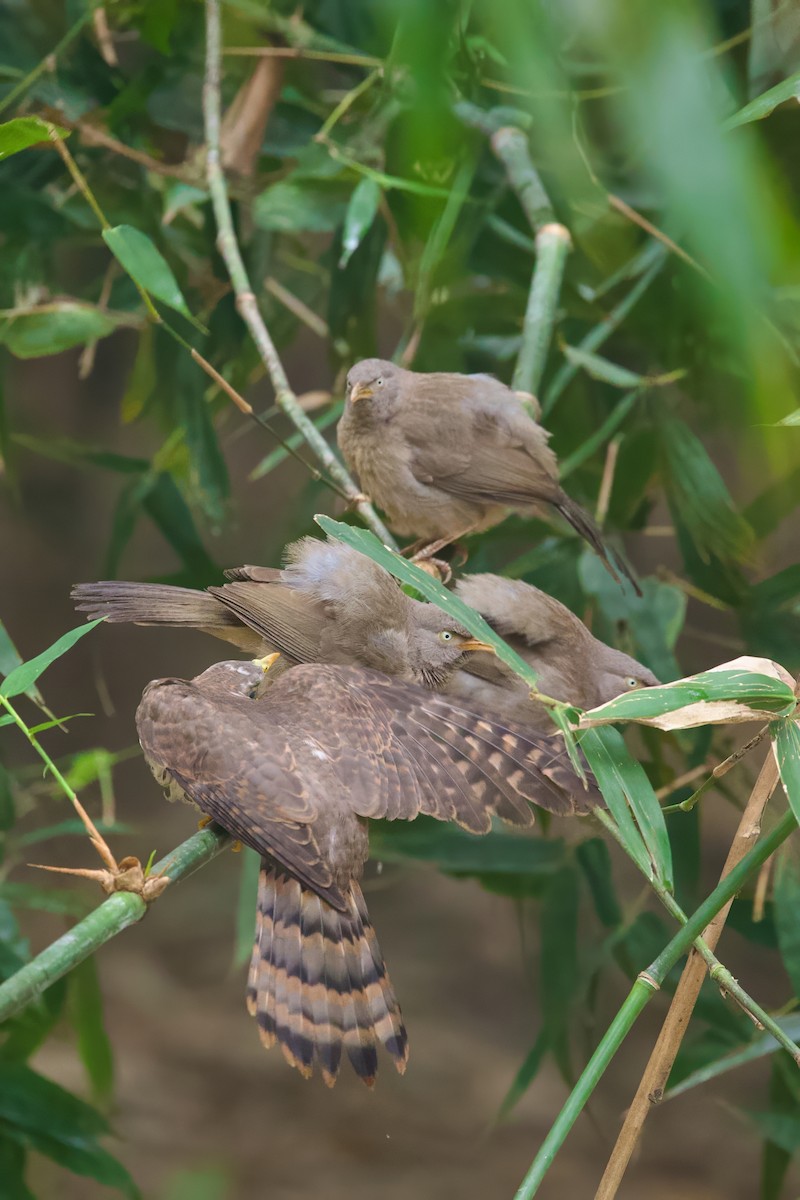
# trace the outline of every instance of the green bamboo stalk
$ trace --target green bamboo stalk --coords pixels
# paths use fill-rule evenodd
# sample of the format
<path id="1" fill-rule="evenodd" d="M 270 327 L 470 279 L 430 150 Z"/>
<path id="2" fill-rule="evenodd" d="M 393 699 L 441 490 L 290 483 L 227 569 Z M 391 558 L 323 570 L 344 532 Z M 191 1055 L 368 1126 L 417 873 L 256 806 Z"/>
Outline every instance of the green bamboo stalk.
<path id="1" fill-rule="evenodd" d="M 67 31 L 48 54 L 11 89 L 0 101 L 0 114 L 17 101 L 36 81 L 46 70 L 52 70 L 54 64 L 60 55 L 75 39 L 81 32 L 88 22 L 93 18 L 95 10 L 103 0 L 92 0 L 85 10 Z"/>
<path id="2" fill-rule="evenodd" d="M 0 986 L 0 1022 L 13 1015 L 37 997 L 47 988 L 120 932 L 141 920 L 149 906 L 140 895 L 132 892 L 118 892 L 105 901 L 67 933 L 54 942 Z M 229 835 L 216 826 L 209 826 L 183 842 L 153 867 L 151 875 L 166 874 L 173 884 L 186 877 L 215 857 L 231 843 Z"/>
<path id="3" fill-rule="evenodd" d="M 535 236 L 536 257 L 522 330 L 522 342 L 511 385 L 519 391 L 535 394 L 541 382 L 552 337 L 566 258 L 571 246 L 571 237 L 566 227 L 557 221 L 552 205 L 531 158 L 528 138 L 519 125 L 525 123 L 523 115 L 511 110 L 498 109 L 489 113 L 467 102 L 458 102 L 453 109 L 462 122 L 488 135 L 492 150 L 502 164 Z"/>
<path id="4" fill-rule="evenodd" d="M 780 1046 L 788 1052 L 798 1066 L 800 1066 L 800 1049 L 771 1015 L 767 1013 L 749 993 L 740 984 L 709 947 L 701 936 L 694 941 L 694 947 L 706 963 L 709 975 L 723 991 L 728 992 L 754 1022 L 769 1033 Z M 688 917 L 674 897 L 657 878 L 647 874 L 648 881 L 669 913 L 683 926 L 687 923 Z M 610 814 L 599 808 L 594 815 L 621 846 L 626 849 L 624 842 Z"/>
<path id="5" fill-rule="evenodd" d="M 579 350 L 594 351 L 605 342 L 619 326 L 648 288 L 662 268 L 667 258 L 667 250 L 660 245 L 660 253 L 655 255 L 655 259 L 620 302 L 596 325 L 578 345 Z M 545 393 L 542 404 L 542 413 L 544 417 L 551 412 L 557 401 L 580 368 L 574 362 L 564 362 L 553 377 Z"/>
<path id="6" fill-rule="evenodd" d="M 206 54 L 203 105 L 206 152 L 206 176 L 218 231 L 217 245 L 225 264 L 237 298 L 237 308 L 252 337 L 275 391 L 277 404 L 288 417 L 335 482 L 340 486 L 366 524 L 384 544 L 397 549 L 395 540 L 319 431 L 301 407 L 290 385 L 280 357 L 262 316 L 237 241 L 221 158 L 220 138 L 221 120 L 220 84 L 221 76 L 221 25 L 219 0 L 206 0 Z"/>
<path id="7" fill-rule="evenodd" d="M 515 1196 L 515 1200 L 530 1200 L 535 1195 L 557 1153 L 611 1061 L 638 1017 L 674 965 L 688 950 L 716 914 L 740 889 L 749 876 L 764 863 L 797 827 L 794 814 L 789 810 L 775 826 L 718 885 L 676 934 L 653 963 L 639 975 L 630 992 L 585 1068 L 536 1155 Z"/>

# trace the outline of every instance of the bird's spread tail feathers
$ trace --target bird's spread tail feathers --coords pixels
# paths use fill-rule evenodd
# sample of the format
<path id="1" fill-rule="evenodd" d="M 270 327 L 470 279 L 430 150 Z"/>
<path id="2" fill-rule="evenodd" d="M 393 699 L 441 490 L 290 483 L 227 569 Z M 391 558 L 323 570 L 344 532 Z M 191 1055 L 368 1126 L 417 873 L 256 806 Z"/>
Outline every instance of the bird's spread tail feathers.
<path id="1" fill-rule="evenodd" d="M 256 934 L 247 990 L 247 1008 L 256 1018 L 262 1043 L 268 1048 L 278 1042 L 287 1061 L 308 1079 L 317 1063 L 327 1086 L 334 1086 L 344 1051 L 360 1079 L 372 1087 L 377 1071 L 377 1044 L 382 1042 L 401 1074 L 405 1070 L 408 1054 L 407 1035 L 359 885 L 353 881 L 347 899 L 347 911 L 341 912 L 264 858 L 259 879 Z"/>
<path id="2" fill-rule="evenodd" d="M 602 560 L 614 579 L 619 582 L 618 567 L 633 586 L 637 594 L 641 596 L 641 589 L 627 564 L 621 556 L 615 555 L 616 564 L 611 558 L 598 528 L 595 523 L 582 507 L 560 488 L 557 498 L 553 500 L 553 505 L 576 531 L 582 537 L 589 543 Z"/>
<path id="3" fill-rule="evenodd" d="M 99 581 L 92 583 L 74 585 L 71 595 L 76 607 L 94 617 L 103 617 L 112 622 L 126 622 L 143 624 L 196 627 L 200 625 L 238 625 L 236 618 L 206 592 L 169 585 L 119 581 Z"/>

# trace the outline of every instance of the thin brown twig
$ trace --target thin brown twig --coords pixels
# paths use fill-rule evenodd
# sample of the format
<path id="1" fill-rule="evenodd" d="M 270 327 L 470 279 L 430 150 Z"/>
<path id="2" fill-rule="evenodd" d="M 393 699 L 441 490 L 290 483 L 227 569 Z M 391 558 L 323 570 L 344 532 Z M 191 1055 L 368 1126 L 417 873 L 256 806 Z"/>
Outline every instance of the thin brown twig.
<path id="1" fill-rule="evenodd" d="M 685 967 L 657 1041 L 628 1112 L 595 1196 L 595 1200 L 614 1200 L 649 1113 L 662 1099 L 670 1073 L 696 1003 L 706 972 L 706 964 L 694 948 L 689 954 Z M 778 780 L 778 767 L 770 748 L 760 771 L 734 837 L 721 876 L 722 880 L 744 858 L 759 833 L 764 809 Z M 708 948 L 713 952 L 722 933 L 731 904 L 731 899 L 717 914 L 704 931 L 702 937 Z"/>
<path id="2" fill-rule="evenodd" d="M 606 192 L 608 203 L 622 215 L 661 242 L 674 254 L 706 279 L 711 281 L 711 274 L 686 251 L 665 233 L 614 193 Z"/>
<path id="3" fill-rule="evenodd" d="M 610 503 L 619 451 L 622 439 L 618 437 L 611 440 L 607 447 L 603 473 L 596 508 L 596 520 L 599 527 L 603 527 Z"/>
<path id="4" fill-rule="evenodd" d="M 667 797 L 706 773 L 709 769 L 707 763 L 702 763 L 672 780 L 671 782 L 656 790 L 656 797 L 660 800 Z"/>
<path id="5" fill-rule="evenodd" d="M 774 860 L 774 855 L 764 863 L 758 875 L 754 892 L 752 911 L 753 923 L 758 923 L 763 920 L 770 879 Z"/>
<path id="6" fill-rule="evenodd" d="M 347 65 L 354 65 L 369 68 L 384 67 L 383 59 L 372 56 L 309 49 L 311 48 L 276 46 L 246 47 L 237 46 L 235 47 L 224 47 L 221 52 L 225 56 L 259 57 L 293 59 L 307 59 Z"/>
<path id="7" fill-rule="evenodd" d="M 298 297 L 286 288 L 275 278 L 268 276 L 264 281 L 264 287 L 271 294 L 289 311 L 293 313 L 303 324 L 323 340 L 327 340 L 329 336 L 329 328 L 326 322 Z"/>

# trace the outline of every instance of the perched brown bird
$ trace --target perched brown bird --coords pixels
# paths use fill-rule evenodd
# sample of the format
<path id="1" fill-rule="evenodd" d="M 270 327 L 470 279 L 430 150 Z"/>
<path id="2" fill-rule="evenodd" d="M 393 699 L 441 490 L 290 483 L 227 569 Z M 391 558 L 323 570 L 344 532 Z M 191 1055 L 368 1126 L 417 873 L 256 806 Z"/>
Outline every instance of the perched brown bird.
<path id="1" fill-rule="evenodd" d="M 558 511 L 593 548 L 616 577 L 601 536 L 591 517 L 559 486 L 557 459 L 548 445 L 549 435 L 526 411 L 518 395 L 490 376 L 412 372 L 385 360 L 367 359 L 355 364 L 348 374 L 345 410 L 338 424 L 338 441 L 343 454 L 360 487 L 385 512 L 391 528 L 400 535 L 417 537 L 429 543 L 423 553 L 426 557 L 465 534 L 486 529 L 501 521 L 509 508 L 529 514 L 546 505 Z M 625 563 L 619 562 L 622 569 L 635 584 Z"/>
<path id="2" fill-rule="evenodd" d="M 362 665 L 436 689 L 463 658 L 451 653 L 456 646 L 462 656 L 490 649 L 436 607 L 409 598 L 389 573 L 356 551 L 340 543 L 304 538 L 286 548 L 287 566 L 281 569 L 248 566 L 225 572 L 234 582 L 202 592 L 166 585 L 110 581 L 76 585 L 71 592 L 78 608 L 93 617 L 104 616 L 110 621 L 197 628 L 232 643 L 253 656 L 277 649 L 287 665 L 314 662 Z"/>
<path id="3" fill-rule="evenodd" d="M 586 710 L 604 703 L 629 690 L 660 684 L 656 676 L 638 661 L 594 637 L 582 621 L 562 603 L 528 583 L 486 573 L 463 577 L 456 585 L 456 594 L 484 617 L 487 621 L 536 671 L 538 691 Z M 553 727 L 543 705 L 531 699 L 526 684 L 495 657 L 485 656 L 485 660 L 469 660 L 449 678 L 445 691 L 473 707 L 545 731 Z"/>
<path id="4" fill-rule="evenodd" d="M 308 1078 L 317 1064 L 327 1085 L 335 1083 L 343 1051 L 366 1084 L 373 1085 L 377 1068 L 377 1044 L 382 1043 L 402 1073 L 408 1055 L 406 1031 L 358 883 L 369 851 L 366 817 L 411 820 L 420 813 L 455 822 L 474 833 L 488 833 L 493 813 L 514 825 L 529 826 L 534 817 L 528 801 L 542 802 L 543 784 L 556 811 L 573 785 L 569 764 L 552 760 L 549 741 L 507 722 L 489 720 L 450 700 L 362 667 L 303 665 L 288 669 L 261 690 L 251 664 L 221 662 L 193 680 L 161 679 L 147 685 L 135 717 L 141 745 L 152 771 L 171 799 L 186 798 L 262 856 L 255 945 L 248 982 L 248 1005 L 266 1047 L 279 1043 L 288 1062 Z"/>

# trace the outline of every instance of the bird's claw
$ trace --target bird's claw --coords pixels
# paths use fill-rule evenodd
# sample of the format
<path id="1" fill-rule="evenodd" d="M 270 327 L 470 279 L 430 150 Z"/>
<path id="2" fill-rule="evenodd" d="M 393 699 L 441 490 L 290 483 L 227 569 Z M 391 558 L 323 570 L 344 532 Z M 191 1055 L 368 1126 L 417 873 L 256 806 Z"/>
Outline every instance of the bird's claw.
<path id="1" fill-rule="evenodd" d="M 415 556 L 414 555 L 410 561 L 437 580 L 445 585 L 449 584 L 452 579 L 452 571 L 449 563 L 444 560 L 425 555 Z"/>
<path id="2" fill-rule="evenodd" d="M 39 864 L 27 864 L 36 869 L 82 877 L 96 881 L 108 896 L 118 892 L 129 892 L 139 895 L 148 903 L 160 896 L 171 881 L 165 874 L 147 875 L 139 859 L 133 856 L 127 856 L 111 867 L 99 869 L 71 868 Z"/>

